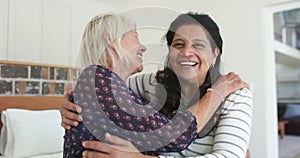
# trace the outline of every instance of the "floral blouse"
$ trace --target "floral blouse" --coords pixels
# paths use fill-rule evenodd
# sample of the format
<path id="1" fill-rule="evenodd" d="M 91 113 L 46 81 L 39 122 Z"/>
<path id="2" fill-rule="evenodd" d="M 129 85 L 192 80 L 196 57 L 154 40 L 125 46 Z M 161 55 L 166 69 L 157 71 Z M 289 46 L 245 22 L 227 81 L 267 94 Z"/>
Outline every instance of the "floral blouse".
<path id="1" fill-rule="evenodd" d="M 104 136 L 105 132 L 115 135 L 132 142 L 139 151 L 149 155 L 157 155 L 158 152 L 181 151 L 185 149 L 196 139 L 197 131 L 197 123 L 195 118 L 190 112 L 177 110 L 173 112 L 171 116 L 166 116 L 153 109 L 153 104 L 143 100 L 141 97 L 134 93 L 118 75 L 105 67 L 98 65 L 91 65 L 83 70 L 77 82 L 73 95 L 74 103 L 82 107 L 83 111 L 79 114 L 83 117 L 83 121 L 79 125 L 68 130 L 66 130 L 64 138 L 64 157 L 81 157 L 83 151 L 86 150 L 82 145 L 82 141 L 89 140 L 99 140 L 107 143 Z"/>

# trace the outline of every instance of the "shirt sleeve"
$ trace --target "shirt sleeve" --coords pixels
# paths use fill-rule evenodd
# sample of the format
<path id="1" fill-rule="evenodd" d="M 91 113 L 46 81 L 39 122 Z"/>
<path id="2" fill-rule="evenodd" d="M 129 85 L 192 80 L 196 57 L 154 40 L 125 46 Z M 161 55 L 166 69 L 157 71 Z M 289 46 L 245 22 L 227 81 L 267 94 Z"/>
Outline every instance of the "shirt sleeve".
<path id="1" fill-rule="evenodd" d="M 82 107 L 84 111 L 80 114 L 83 116 L 83 122 L 90 132 L 100 140 L 105 141 L 103 136 L 105 132 L 121 137 L 130 141 L 142 152 L 161 151 L 161 152 L 172 151 L 180 151 L 186 148 L 195 140 L 197 133 L 197 123 L 195 118 L 189 111 L 174 111 L 172 115 L 168 117 L 156 111 L 151 103 L 143 101 L 143 99 L 134 93 L 119 76 L 107 69 L 101 66 L 91 66 L 83 70 L 83 71 L 77 82 L 74 92 L 74 102 Z"/>
<path id="2" fill-rule="evenodd" d="M 203 138 L 204 142 L 197 143 L 190 146 L 186 151 L 194 151 L 202 154 L 198 156 L 193 156 L 183 155 L 192 158 L 225 158 L 229 157 L 240 158 L 245 158 L 245 157 L 249 142 L 252 123 L 252 110 L 253 106 L 252 93 L 248 90 L 244 88 L 232 94 L 227 98 L 214 133 L 213 135 L 205 136 L 208 138 Z M 209 144 L 213 145 L 212 146 L 212 151 L 205 153 L 203 153 Z M 165 158 L 177 157 L 175 156 L 159 156 Z M 211 140 L 211 143 L 206 140 Z"/>

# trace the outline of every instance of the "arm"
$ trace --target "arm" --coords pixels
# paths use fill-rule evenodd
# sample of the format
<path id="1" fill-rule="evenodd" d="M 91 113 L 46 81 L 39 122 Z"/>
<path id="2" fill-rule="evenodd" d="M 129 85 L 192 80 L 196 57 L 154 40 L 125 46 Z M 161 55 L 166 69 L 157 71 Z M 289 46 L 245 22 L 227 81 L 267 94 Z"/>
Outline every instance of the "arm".
<path id="1" fill-rule="evenodd" d="M 230 105 L 233 111 L 235 111 L 236 112 L 230 112 L 226 114 L 227 113 L 223 114 L 227 117 L 229 117 L 232 115 L 235 117 L 245 117 L 245 115 L 249 115 L 249 117 L 246 117 L 245 121 L 251 123 L 249 124 L 251 127 L 252 106 L 252 96 L 250 92 L 248 91 L 244 91 L 246 97 L 237 97 L 240 95 L 232 95 L 227 99 L 235 100 L 235 102 L 230 102 L 235 104 Z M 110 155 L 108 156 L 114 158 L 118 158 L 119 157 L 115 155 L 125 154 L 129 156 L 134 158 L 136 154 L 129 153 L 125 151 L 120 150 L 120 146 L 121 147 L 125 145 L 118 146 L 118 144 L 115 148 L 111 148 L 108 150 L 102 146 L 106 145 L 105 144 L 98 142 L 93 141 L 95 142 L 89 142 L 90 146 L 90 148 L 95 150 L 98 151 L 108 151 L 105 155 Z M 204 156 L 210 156 L 217 157 L 214 155 L 219 155 L 220 157 L 220 153 L 216 152 L 216 153 L 211 150 L 208 151 L 204 150 L 206 147 L 205 148 L 200 146 L 200 147 L 194 144 L 192 144 L 189 148 L 193 149 L 193 147 L 195 151 L 204 153 L 208 153 L 208 154 Z M 244 137 L 246 144 L 242 145 L 242 149 L 246 150 L 248 142 L 249 142 L 250 128 L 249 127 L 245 130 L 249 132 L 249 136 Z M 93 152 L 85 151 L 87 152 L 94 156 L 98 154 L 104 155 L 102 154 L 104 153 L 98 152 Z M 232 150 L 232 146 L 231 148 L 229 144 L 229 147 L 227 146 L 224 147 L 223 150 L 229 149 L 229 151 Z M 200 139 L 199 142 L 200 144 L 204 142 L 208 138 L 203 138 L 205 139 Z M 250 158 L 250 154 L 248 150 L 247 151 L 247 158 Z M 223 122 L 222 121 L 226 123 L 226 119 L 224 118 L 219 122 Z M 216 94 L 208 94 L 207 97 L 210 98 L 211 96 Z M 221 129 L 219 128 L 218 127 L 218 131 L 222 133 Z M 234 110 L 235 108 L 239 111 L 240 110 L 242 111 L 238 112 Z M 242 113 L 246 114 L 243 116 L 244 115 L 241 116 Z M 140 156 L 136 156 L 138 157 L 142 157 L 141 154 Z M 233 123 L 230 120 L 229 123 Z M 212 144 L 214 143 L 212 142 L 208 142 Z M 225 130 L 225 132 L 229 132 L 227 131 Z M 220 138 L 224 138 L 224 136 Z M 222 146 L 222 144 L 218 146 Z M 236 143 L 235 141 L 232 142 Z M 222 150 L 218 151 L 221 152 Z M 199 158 L 201 157 L 200 155 Z"/>
<path id="2" fill-rule="evenodd" d="M 195 140 L 196 136 L 197 123 L 194 117 L 190 112 L 184 111 L 177 111 L 173 113 L 174 117 L 170 119 L 162 114 L 153 109 L 153 105 L 144 102 L 128 88 L 123 80 L 106 68 L 99 66 L 91 66 L 83 71 L 77 82 L 74 92 L 74 102 L 82 107 L 83 110 L 81 114 L 83 117 L 84 124 L 88 130 L 98 134 L 97 138 L 103 141 L 105 141 L 101 134 L 105 131 L 133 142 L 140 151 L 179 151 L 185 149 L 191 142 Z"/>
<path id="3" fill-rule="evenodd" d="M 157 158 L 154 156 L 149 156 L 141 154 L 130 142 L 115 136 L 106 133 L 106 138 L 108 141 L 113 143 L 113 145 L 109 145 L 98 141 L 87 141 L 83 142 L 83 146 L 87 149 L 93 149 L 91 150 L 85 150 L 82 155 L 86 158 L 93 158 L 97 157 L 106 158 L 128 158 L 126 157 L 135 158 Z"/>
<path id="4" fill-rule="evenodd" d="M 196 116 L 198 125 L 198 131 L 200 131 L 208 121 L 211 116 L 213 115 L 214 111 L 222 101 L 217 95 L 211 92 L 207 92 L 196 105 L 188 109 Z M 156 82 L 155 77 L 154 79 L 155 73 L 149 74 L 143 74 L 139 75 L 129 78 L 127 83 L 132 90 L 136 93 L 143 97 L 144 99 L 156 103 L 161 102 L 155 98 L 153 89 Z M 224 76 L 219 79 L 212 87 L 214 89 L 225 98 L 231 93 L 239 89 L 244 88 L 250 88 L 246 82 L 242 81 L 240 77 L 236 73 L 231 72 Z M 82 111 L 81 107 L 70 102 L 70 98 L 72 91 L 65 94 L 62 102 L 62 106 L 60 110 L 62 118 L 62 125 L 65 129 L 69 129 L 71 125 L 72 126 L 77 126 L 82 119 L 79 115 L 73 112 L 80 112 Z"/>
<path id="5" fill-rule="evenodd" d="M 247 150 L 250 138 L 251 129 L 252 123 L 252 112 L 253 106 L 252 93 L 247 89 L 242 89 L 230 95 L 227 99 L 224 106 L 224 110 L 221 114 L 214 137 L 213 146 L 212 152 L 209 153 L 203 156 L 198 156 L 198 158 L 213 156 L 220 158 L 227 157 L 235 157 L 244 158 L 247 154 Z"/>
<path id="6" fill-rule="evenodd" d="M 249 88 L 249 86 L 246 82 L 242 81 L 240 77 L 236 74 L 232 72 L 231 72 L 226 75 L 221 77 L 217 82 L 212 85 L 212 89 L 216 90 L 214 91 L 216 92 L 208 91 L 199 101 L 199 102 L 189 108 L 188 111 L 192 112 L 196 117 L 198 125 L 198 132 L 202 131 L 203 129 L 210 119 L 215 119 L 211 117 L 215 114 L 215 113 L 219 106 L 223 101 L 226 97 L 227 97 L 232 93 L 240 89 L 245 88 Z"/>
<path id="7" fill-rule="evenodd" d="M 86 158 L 93 158 L 97 157 L 106 158 L 122 158 L 126 157 L 135 158 L 158 158 L 155 156 L 150 156 L 144 155 L 138 152 L 136 148 L 130 142 L 115 136 L 109 135 L 111 134 L 106 134 L 106 139 L 110 141 L 113 145 L 108 145 L 104 143 L 97 141 L 87 141 L 83 142 L 83 146 L 87 149 L 91 149 L 94 151 L 89 150 L 85 150 L 82 155 Z M 250 158 L 250 153 L 248 149 L 245 158 Z"/>
<path id="8" fill-rule="evenodd" d="M 198 139 L 191 145 L 183 152 L 185 157 L 195 152 L 202 153 L 205 155 L 190 157 L 193 158 L 201 158 L 214 157 L 218 158 L 233 157 L 243 158 L 246 156 L 250 156 L 247 150 L 249 142 L 251 129 L 252 115 L 252 110 L 253 106 L 252 95 L 250 91 L 246 89 L 242 89 L 232 94 L 227 98 L 222 111 L 216 127 L 209 135 Z M 166 155 L 176 155 L 177 153 L 171 154 L 163 154 Z"/>

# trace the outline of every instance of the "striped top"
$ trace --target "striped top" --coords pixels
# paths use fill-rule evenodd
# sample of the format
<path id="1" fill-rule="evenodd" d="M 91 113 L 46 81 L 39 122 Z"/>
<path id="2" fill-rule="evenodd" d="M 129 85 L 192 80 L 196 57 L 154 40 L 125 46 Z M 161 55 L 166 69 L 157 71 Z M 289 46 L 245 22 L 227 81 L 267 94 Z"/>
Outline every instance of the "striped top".
<path id="1" fill-rule="evenodd" d="M 180 152 L 166 153 L 161 153 L 160 157 L 170 158 L 177 157 L 202 158 L 245 158 L 245 157 L 249 142 L 252 123 L 252 110 L 253 106 L 252 93 L 248 89 L 244 88 L 233 93 L 228 96 L 220 112 L 220 116 L 217 118 L 217 123 L 209 133 L 201 138 L 197 138 L 186 150 Z M 160 86 L 157 86 L 154 72 L 149 74 L 145 74 L 137 75 L 128 79 L 128 85 L 139 94 L 148 100 L 152 102 L 157 102 L 158 104 L 153 105 L 159 105 L 164 103 L 155 94 L 155 89 Z"/>

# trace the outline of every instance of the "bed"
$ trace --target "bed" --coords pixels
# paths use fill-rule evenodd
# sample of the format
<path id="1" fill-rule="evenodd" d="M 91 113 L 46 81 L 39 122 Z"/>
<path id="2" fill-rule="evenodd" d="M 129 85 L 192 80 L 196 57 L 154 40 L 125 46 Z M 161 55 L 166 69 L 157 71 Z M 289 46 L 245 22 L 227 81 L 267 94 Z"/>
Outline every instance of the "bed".
<path id="1" fill-rule="evenodd" d="M 61 104 L 62 96 L 0 96 L 0 102 L 1 120 L 0 127 L 1 131 L 0 136 L 0 150 L 1 154 L 0 158 L 15 157 L 49 158 L 62 158 L 63 141 L 64 129 L 60 125 L 61 117 L 58 109 L 60 108 Z"/>

